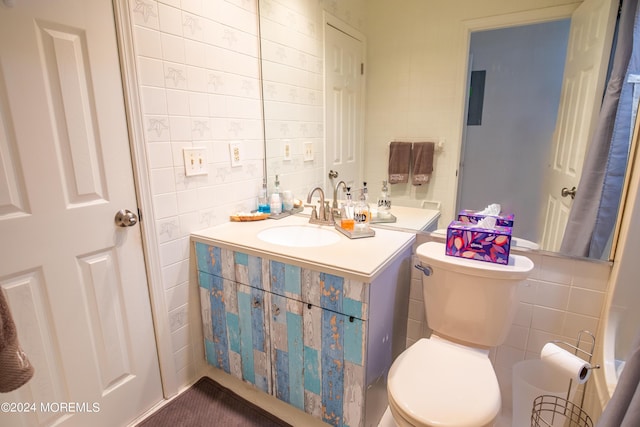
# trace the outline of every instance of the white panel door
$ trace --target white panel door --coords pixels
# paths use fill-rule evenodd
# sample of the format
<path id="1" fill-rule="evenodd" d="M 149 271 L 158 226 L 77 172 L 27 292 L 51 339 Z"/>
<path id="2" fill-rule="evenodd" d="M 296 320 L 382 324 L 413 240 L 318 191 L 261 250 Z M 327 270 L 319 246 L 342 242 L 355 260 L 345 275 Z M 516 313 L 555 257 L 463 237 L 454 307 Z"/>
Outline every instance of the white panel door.
<path id="1" fill-rule="evenodd" d="M 618 4 L 618 0 L 585 0 L 572 15 L 567 54 L 558 116 L 549 164 L 545 192 L 546 203 L 541 216 L 545 218 L 543 230 L 542 249 L 552 251 L 558 251 L 564 234 L 572 201 L 570 196 L 563 197 L 561 192 L 563 188 L 570 190 L 578 187 L 587 146 L 594 131 L 601 105 Z"/>
<path id="2" fill-rule="evenodd" d="M 31 381 L 17 390 L 2 396 L 1 401 L 32 403 L 31 412 L 19 414 L 0 412 L 1 426 L 36 426 L 56 424 L 67 426 L 119 426 L 127 423 L 162 399 L 162 394 L 139 225 L 118 228 L 113 219 L 119 209 L 137 210 L 112 5 L 111 0 L 19 0 L 11 7 L 0 6 L 0 248 L 0 290 L 4 292 L 13 313 L 20 341 L 36 371 Z"/>
<path id="3" fill-rule="evenodd" d="M 329 24 L 325 24 L 325 119 L 326 123 L 325 146 L 325 171 L 334 170 L 339 172 L 338 180 L 344 180 L 350 187 L 362 188 L 362 146 L 363 142 L 362 119 L 362 65 L 363 61 L 362 42 Z M 325 174 L 325 189 L 331 189 L 332 185 Z"/>

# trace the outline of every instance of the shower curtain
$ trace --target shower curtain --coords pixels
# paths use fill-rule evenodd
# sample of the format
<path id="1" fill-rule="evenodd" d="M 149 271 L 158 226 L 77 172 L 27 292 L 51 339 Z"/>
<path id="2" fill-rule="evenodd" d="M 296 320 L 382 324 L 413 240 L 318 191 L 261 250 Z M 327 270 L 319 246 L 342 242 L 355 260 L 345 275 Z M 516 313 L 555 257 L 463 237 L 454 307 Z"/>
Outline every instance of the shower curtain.
<path id="1" fill-rule="evenodd" d="M 571 209 L 560 252 L 569 255 L 596 258 L 606 256 L 617 215 L 628 157 L 629 148 L 635 120 L 637 102 L 640 91 L 640 31 L 638 19 L 638 0 L 624 0 L 620 15 L 611 74 L 607 84 L 597 125 L 587 153 L 577 193 Z"/>

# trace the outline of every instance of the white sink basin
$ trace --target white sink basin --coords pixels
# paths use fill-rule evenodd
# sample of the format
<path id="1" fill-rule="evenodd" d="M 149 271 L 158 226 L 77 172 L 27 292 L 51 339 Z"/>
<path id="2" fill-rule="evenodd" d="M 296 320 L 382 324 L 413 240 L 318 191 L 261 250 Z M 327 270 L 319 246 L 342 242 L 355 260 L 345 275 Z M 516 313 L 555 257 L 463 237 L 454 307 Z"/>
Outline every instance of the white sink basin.
<path id="1" fill-rule="evenodd" d="M 332 229 L 322 228 L 316 225 L 291 225 L 287 226 L 279 226 L 266 229 L 258 233 L 257 237 L 261 240 L 270 243 L 283 246 L 296 247 L 317 247 L 330 245 L 336 243 L 341 239 L 341 235 L 337 231 Z"/>

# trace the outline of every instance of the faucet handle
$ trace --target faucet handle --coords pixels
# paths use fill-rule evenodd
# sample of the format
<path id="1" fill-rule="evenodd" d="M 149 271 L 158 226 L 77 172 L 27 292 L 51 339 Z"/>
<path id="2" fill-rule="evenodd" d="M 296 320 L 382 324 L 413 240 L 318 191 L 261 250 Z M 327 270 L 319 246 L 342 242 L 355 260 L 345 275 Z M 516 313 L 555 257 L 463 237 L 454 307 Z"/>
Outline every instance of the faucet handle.
<path id="1" fill-rule="evenodd" d="M 306 204 L 303 206 L 312 208 L 311 216 L 311 220 L 316 220 L 318 219 L 318 215 L 316 209 L 316 205 Z"/>

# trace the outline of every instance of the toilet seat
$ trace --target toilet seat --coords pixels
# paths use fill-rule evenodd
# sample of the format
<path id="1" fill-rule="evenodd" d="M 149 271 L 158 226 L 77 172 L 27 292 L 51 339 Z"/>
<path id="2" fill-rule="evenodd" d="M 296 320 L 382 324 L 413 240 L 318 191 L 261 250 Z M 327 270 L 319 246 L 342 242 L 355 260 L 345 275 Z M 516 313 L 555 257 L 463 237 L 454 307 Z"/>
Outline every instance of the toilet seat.
<path id="1" fill-rule="evenodd" d="M 466 347 L 441 339 L 420 339 L 395 360 L 389 372 L 387 387 L 390 406 L 394 415 L 402 418 L 402 424 L 407 423 L 414 426 L 465 427 L 479 427 L 491 424 L 500 410 L 501 400 L 499 387 L 496 376 L 486 351 Z"/>

